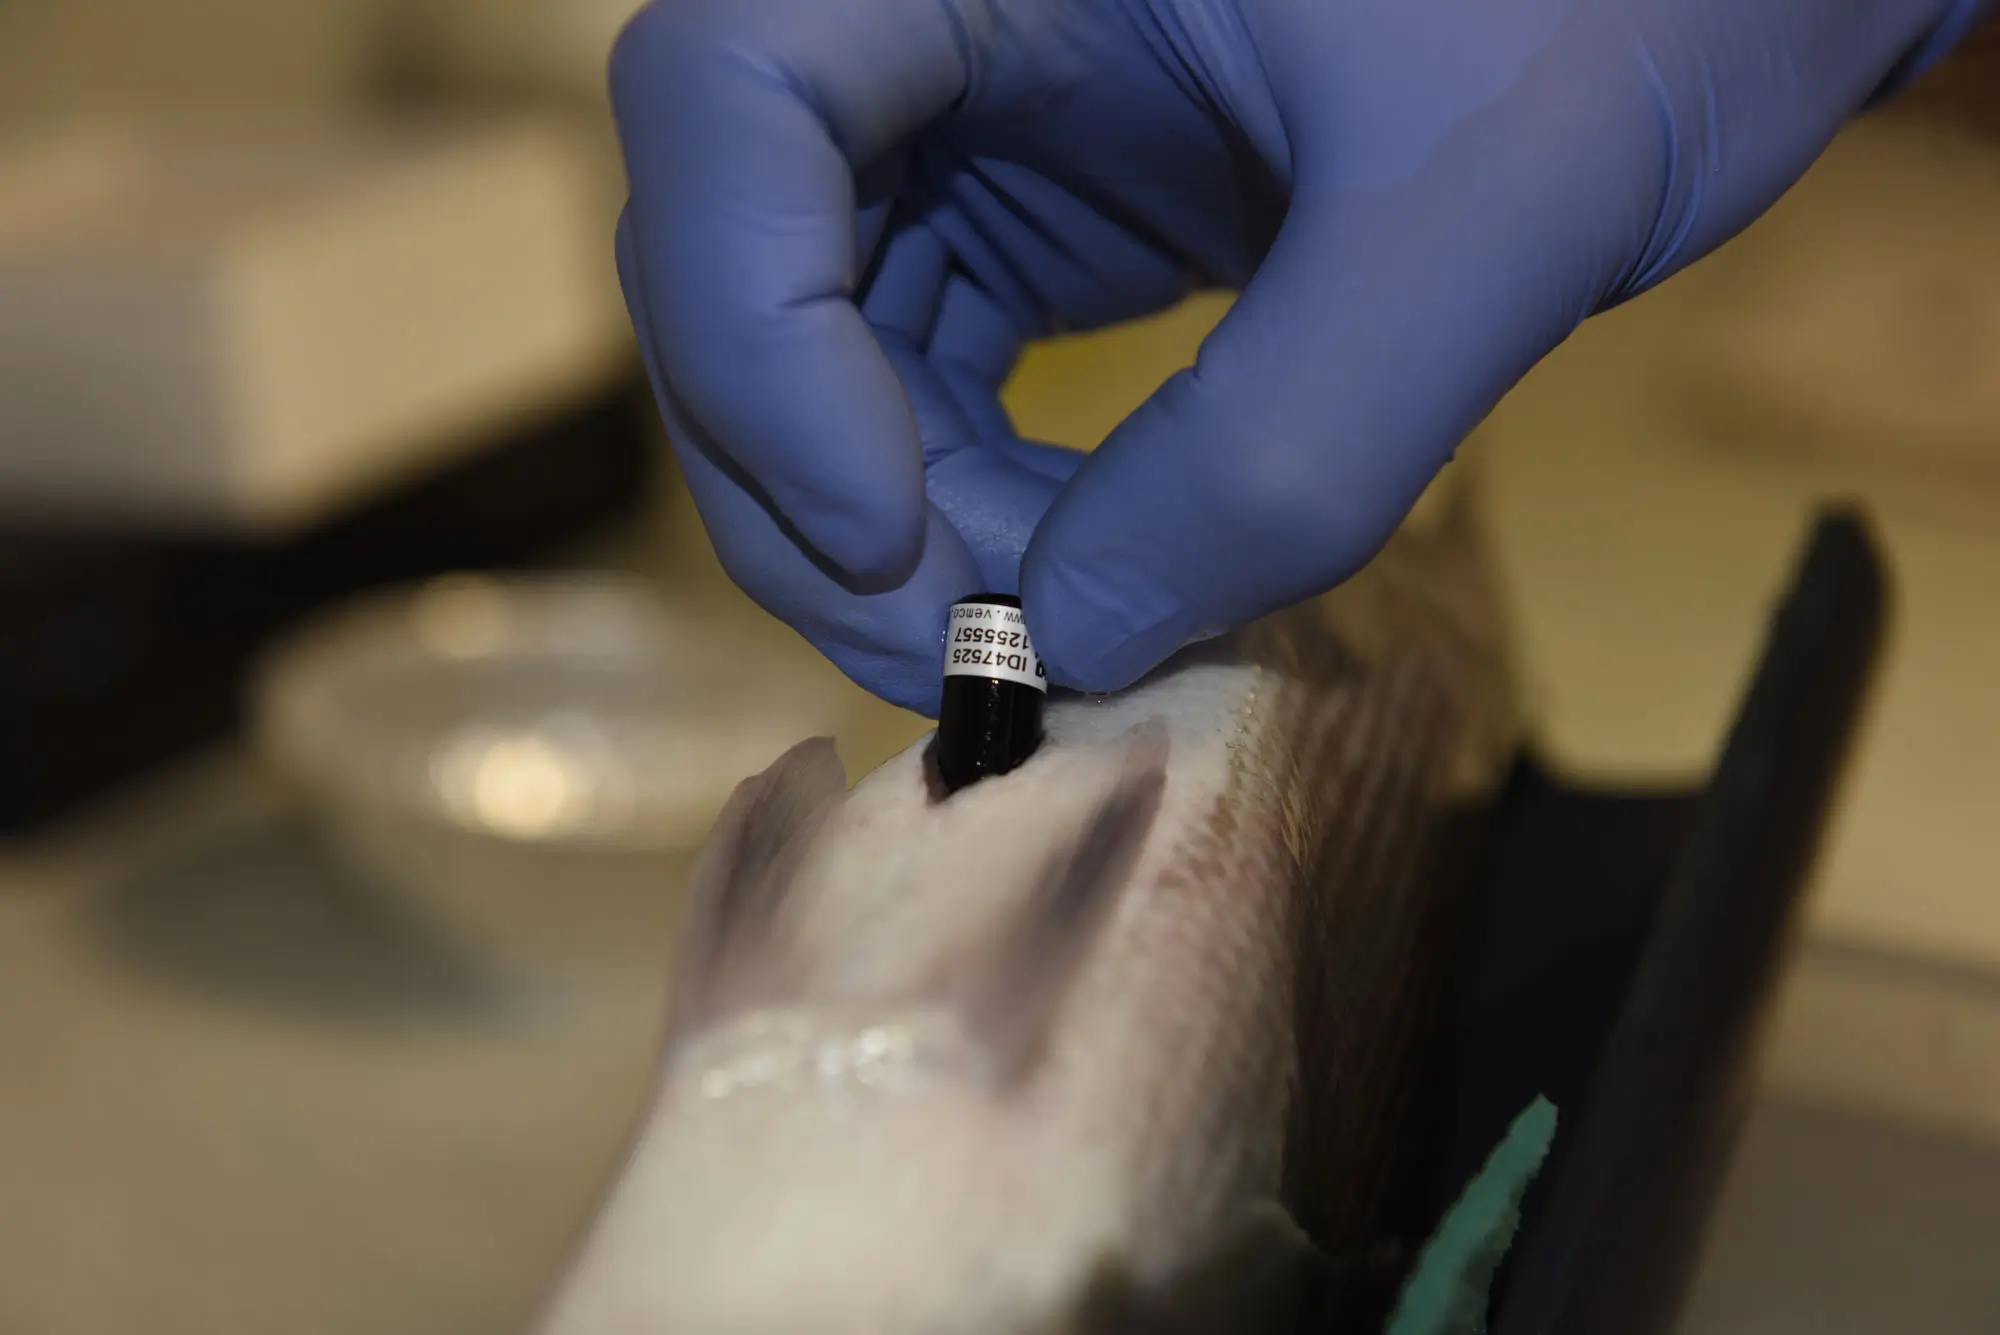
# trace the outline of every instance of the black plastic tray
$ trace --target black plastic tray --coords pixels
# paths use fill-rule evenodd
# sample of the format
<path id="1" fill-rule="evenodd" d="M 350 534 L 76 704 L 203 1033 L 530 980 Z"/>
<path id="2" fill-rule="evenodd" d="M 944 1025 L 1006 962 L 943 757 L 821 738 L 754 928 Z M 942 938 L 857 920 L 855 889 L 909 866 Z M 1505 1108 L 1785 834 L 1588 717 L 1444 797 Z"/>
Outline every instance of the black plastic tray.
<path id="1" fill-rule="evenodd" d="M 1556 1102 L 1562 1123 L 1548 1165 L 1524 1206 L 1522 1231 L 1494 1290 L 1494 1335 L 1662 1335 L 1675 1325 L 1717 1188 L 1751 1093 L 1758 1035 L 1799 916 L 1803 889 L 1867 698 L 1888 616 L 1887 576 L 1864 517 L 1839 508 L 1820 515 L 1710 784 L 1696 792 L 1612 793 L 1566 787 L 1532 764 L 1523 764 L 1500 805 L 1450 1053 L 1450 1090 L 1432 1205 L 1441 1212 L 1534 1095 Z"/>

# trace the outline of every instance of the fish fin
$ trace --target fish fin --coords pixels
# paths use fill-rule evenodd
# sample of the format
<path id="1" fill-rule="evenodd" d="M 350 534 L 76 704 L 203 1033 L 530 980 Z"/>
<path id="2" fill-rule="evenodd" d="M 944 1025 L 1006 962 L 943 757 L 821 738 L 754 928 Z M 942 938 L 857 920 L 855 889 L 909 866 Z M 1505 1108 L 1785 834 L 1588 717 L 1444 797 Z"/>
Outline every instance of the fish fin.
<path id="1" fill-rule="evenodd" d="M 1136 727 L 1124 741 L 1118 777 L 1078 831 L 1045 865 L 1034 890 L 1004 932 L 986 967 L 972 970 L 958 989 L 966 1028 L 984 1050 L 1002 1084 L 1018 1076 L 1037 1056 L 1069 985 L 1082 966 L 1133 869 L 1157 813 L 1164 792 L 1169 744 L 1165 724 L 1154 721 Z"/>
<path id="2" fill-rule="evenodd" d="M 1248 1206 L 1225 1230 L 1216 1246 L 1157 1290 L 1141 1291 L 1115 1273 L 1105 1273 L 1086 1295 L 1073 1328 L 1077 1335 L 1296 1335 L 1319 1329 L 1332 1286 L 1333 1266 L 1280 1204 L 1270 1200 Z"/>
<path id="3" fill-rule="evenodd" d="M 1334 1266 L 1281 1205 L 1269 1201 L 1250 1206 L 1225 1236 L 1222 1244 L 1196 1273 L 1197 1281 L 1206 1281 L 1206 1295 L 1198 1282 L 1184 1301 L 1200 1312 L 1205 1301 L 1212 1316 L 1199 1327 L 1204 1331 L 1258 1332 L 1302 1332 L 1316 1328 L 1331 1291 Z"/>
<path id="4" fill-rule="evenodd" d="M 740 783 L 723 809 L 693 871 L 674 987 L 670 1037 L 681 1038 L 784 984 L 787 946 L 782 918 L 785 902 L 811 838 L 846 791 L 846 774 L 832 738 L 821 737 L 797 744 L 761 773 Z"/>

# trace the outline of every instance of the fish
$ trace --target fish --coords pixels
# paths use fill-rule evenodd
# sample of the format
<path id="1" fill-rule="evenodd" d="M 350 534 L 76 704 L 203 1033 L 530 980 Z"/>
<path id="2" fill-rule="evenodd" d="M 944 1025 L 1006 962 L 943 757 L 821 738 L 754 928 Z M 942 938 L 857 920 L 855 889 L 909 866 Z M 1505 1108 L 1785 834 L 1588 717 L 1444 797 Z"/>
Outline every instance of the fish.
<path id="1" fill-rule="evenodd" d="M 1397 1216 L 1421 1125 L 1465 874 L 1452 831 L 1495 792 L 1516 745 L 1504 620 L 1470 485 L 1425 503 L 1358 575 L 1329 594 L 1188 650 L 1125 692 L 1051 696 L 1042 746 L 1018 769 L 943 797 L 924 739 L 851 786 L 831 740 L 805 741 L 735 791 L 690 876 L 657 1085 L 620 1172 L 536 1328 L 544 1335 L 1104 1335 L 1115 1332 L 1351 1330 L 1422 1237 Z"/>

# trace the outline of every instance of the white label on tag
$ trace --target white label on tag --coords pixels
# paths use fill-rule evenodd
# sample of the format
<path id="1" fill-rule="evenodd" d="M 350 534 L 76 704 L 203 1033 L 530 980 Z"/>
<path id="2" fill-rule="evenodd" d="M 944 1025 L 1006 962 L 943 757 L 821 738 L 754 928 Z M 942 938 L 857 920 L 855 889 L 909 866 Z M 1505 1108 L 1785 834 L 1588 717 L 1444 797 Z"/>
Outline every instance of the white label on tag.
<path id="1" fill-rule="evenodd" d="M 948 676 L 970 676 L 1012 681 L 1047 693 L 1046 672 L 1030 641 L 1022 610 L 998 604 L 971 603 L 952 606 L 947 635 L 944 674 Z"/>

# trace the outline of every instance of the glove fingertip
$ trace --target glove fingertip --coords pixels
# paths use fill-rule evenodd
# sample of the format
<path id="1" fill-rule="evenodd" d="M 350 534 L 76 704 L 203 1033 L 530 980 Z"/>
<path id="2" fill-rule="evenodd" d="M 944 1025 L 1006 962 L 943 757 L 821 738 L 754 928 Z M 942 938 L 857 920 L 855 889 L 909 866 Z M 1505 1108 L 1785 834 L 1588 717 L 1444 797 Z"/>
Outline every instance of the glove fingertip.
<path id="1" fill-rule="evenodd" d="M 1099 694 L 1123 689 L 1139 680 L 1181 649 L 1199 639 L 1190 611 L 1173 599 L 1156 596 L 1149 598 L 1032 548 L 1022 572 L 1022 599 L 1035 645 L 1057 686 Z"/>
<path id="2" fill-rule="evenodd" d="M 841 583 L 856 593 L 875 593 L 900 586 L 910 575 L 923 555 L 925 522 L 920 491 L 914 499 L 903 497 L 874 498 L 878 503 L 838 505 L 829 502 L 813 506 L 811 524 L 801 534 L 804 543 L 838 570 Z"/>

